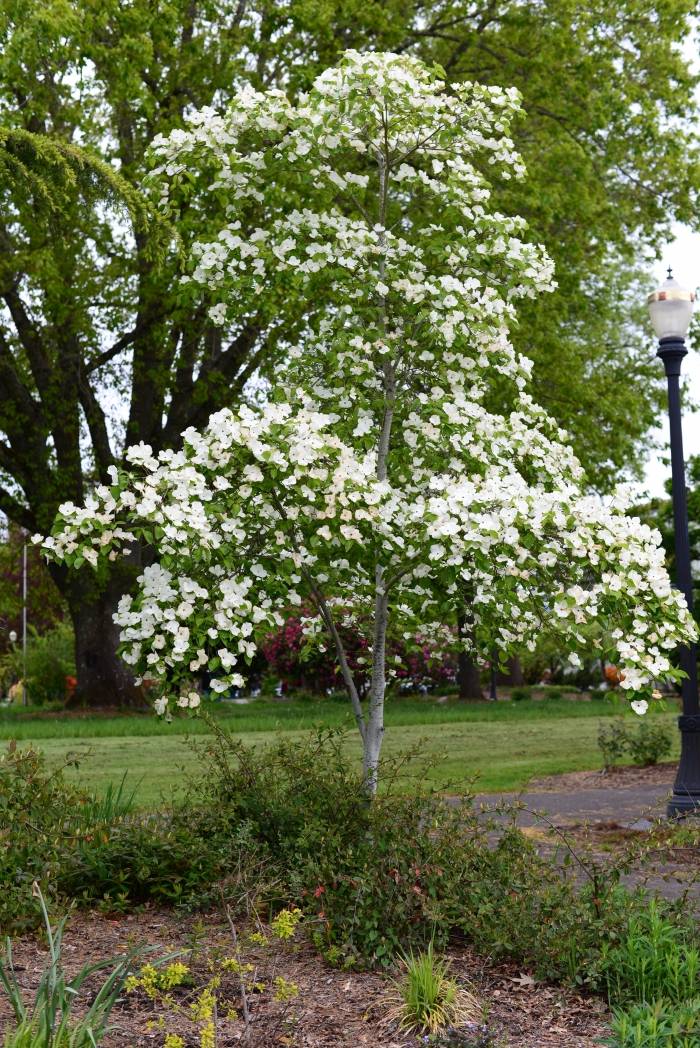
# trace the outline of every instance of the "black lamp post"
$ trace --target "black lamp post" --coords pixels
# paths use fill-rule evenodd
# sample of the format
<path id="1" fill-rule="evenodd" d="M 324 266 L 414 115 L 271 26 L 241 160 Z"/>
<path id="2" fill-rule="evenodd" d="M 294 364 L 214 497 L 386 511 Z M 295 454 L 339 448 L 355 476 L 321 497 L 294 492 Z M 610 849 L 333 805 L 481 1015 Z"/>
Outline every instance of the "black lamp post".
<path id="1" fill-rule="evenodd" d="M 652 324 L 659 341 L 657 354 L 663 361 L 667 378 L 672 472 L 672 488 L 677 584 L 692 612 L 693 600 L 685 470 L 683 450 L 679 381 L 682 361 L 687 353 L 685 339 L 693 312 L 694 293 L 682 288 L 673 278 L 669 267 L 667 279 L 660 288 L 648 296 L 648 306 Z M 683 712 L 678 721 L 681 738 L 681 756 L 672 796 L 668 806 L 668 817 L 677 817 L 691 813 L 700 814 L 700 707 L 698 699 L 697 662 L 696 645 L 681 647 L 679 662 L 686 675 L 681 684 Z"/>

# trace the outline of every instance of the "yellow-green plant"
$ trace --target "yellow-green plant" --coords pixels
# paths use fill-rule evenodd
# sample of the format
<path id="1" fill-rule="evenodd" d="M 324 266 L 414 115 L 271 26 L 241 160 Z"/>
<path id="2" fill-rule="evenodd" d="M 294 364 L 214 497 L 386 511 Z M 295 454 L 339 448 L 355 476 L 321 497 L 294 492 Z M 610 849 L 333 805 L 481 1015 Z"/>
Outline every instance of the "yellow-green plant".
<path id="1" fill-rule="evenodd" d="M 289 1005 L 299 995 L 298 985 L 273 972 L 266 980 L 260 979 L 258 965 L 247 958 L 245 947 L 269 947 L 273 940 L 288 944 L 293 939 L 303 915 L 298 908 L 283 909 L 271 923 L 268 935 L 260 928 L 241 939 L 227 907 L 233 950 L 229 953 L 212 950 L 207 952 L 206 959 L 209 976 L 203 986 L 196 987 L 190 966 L 180 961 L 160 966 L 149 962 L 126 980 L 125 986 L 128 993 L 142 992 L 151 1000 L 161 1005 L 163 1012 L 159 1018 L 149 1024 L 151 1028 L 165 1030 L 166 1014 L 181 1018 L 195 1027 L 199 1048 L 220 1048 L 223 1020 L 240 1019 L 244 1027 L 243 1037 L 248 1040 L 251 1027 L 250 998 L 252 994 L 269 991 L 274 1001 L 283 1005 L 282 1016 L 274 1018 L 277 1026 L 285 1022 Z M 184 1048 L 185 1041 L 178 1033 L 166 1032 L 162 1048 Z M 222 984 L 225 976 L 235 976 L 238 999 L 234 1004 L 228 997 Z M 171 990 L 186 985 L 192 986 L 191 992 L 178 1002 L 172 995 Z M 270 1036 L 270 1030 L 266 1027 L 263 1035 Z"/>

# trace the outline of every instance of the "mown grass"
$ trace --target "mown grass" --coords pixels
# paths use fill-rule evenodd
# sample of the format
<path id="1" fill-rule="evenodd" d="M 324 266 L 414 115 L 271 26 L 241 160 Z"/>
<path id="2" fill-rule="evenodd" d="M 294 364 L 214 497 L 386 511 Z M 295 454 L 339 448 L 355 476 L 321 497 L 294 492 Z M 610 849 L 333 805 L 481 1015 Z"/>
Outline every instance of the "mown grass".
<path id="1" fill-rule="evenodd" d="M 386 708 L 386 725 L 405 726 L 482 722 L 492 723 L 539 722 L 557 719 L 583 719 L 613 716 L 629 709 L 627 703 L 612 696 L 603 700 L 580 701 L 564 699 L 545 701 L 536 700 L 462 703 L 453 699 L 442 704 L 432 699 L 401 698 L 388 701 Z M 107 714 L 77 711 L 68 713 L 9 707 L 0 711 L 0 739 L 32 739 L 88 738 L 206 734 L 209 730 L 205 720 L 195 717 L 176 717 L 169 723 L 158 719 L 148 710 L 139 713 Z M 235 732 L 302 731 L 320 726 L 337 727 L 354 727 L 354 721 L 348 703 L 343 700 L 276 701 L 263 699 L 244 705 L 217 703 L 207 707 L 208 712 Z"/>
<path id="2" fill-rule="evenodd" d="M 458 789 L 467 779 L 476 778 L 479 791 L 512 790 L 525 786 L 532 777 L 601 766 L 596 740 L 599 718 L 616 715 L 623 707 L 608 700 L 602 702 L 538 701 L 436 705 L 434 701 L 402 699 L 387 705 L 385 754 L 390 757 L 410 749 L 418 750 L 429 766 L 413 773 L 409 765 L 402 779 L 410 790 L 413 775 L 418 774 L 442 790 Z M 128 772 L 129 782 L 138 783 L 137 798 L 139 805 L 152 807 L 183 791 L 197 762 L 195 746 L 210 729 L 202 719 L 178 719 L 167 725 L 152 715 L 47 717 L 14 710 L 0 713 L 0 738 L 39 745 L 53 767 L 75 759 L 79 767 L 69 767 L 66 775 L 99 792 Z M 246 706 L 214 707 L 217 717 L 250 745 L 261 746 L 282 735 L 292 738 L 302 732 L 325 726 L 348 728 L 347 748 L 359 758 L 359 745 L 351 715 L 340 702 L 281 703 L 265 701 Z M 674 713 L 652 714 L 673 722 Z"/>

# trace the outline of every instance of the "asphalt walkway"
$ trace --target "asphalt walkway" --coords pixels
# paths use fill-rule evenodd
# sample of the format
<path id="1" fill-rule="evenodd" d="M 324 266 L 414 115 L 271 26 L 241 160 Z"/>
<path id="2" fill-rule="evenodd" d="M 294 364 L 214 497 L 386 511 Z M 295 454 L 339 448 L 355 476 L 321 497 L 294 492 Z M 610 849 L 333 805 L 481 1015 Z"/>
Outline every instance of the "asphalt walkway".
<path id="1" fill-rule="evenodd" d="M 550 824 L 564 831 L 588 825 L 592 830 L 622 830 L 645 832 L 657 820 L 664 818 L 672 786 L 668 784 L 622 788 L 618 786 L 542 792 L 528 791 L 517 793 L 483 794 L 476 797 L 476 805 L 489 809 L 502 804 L 522 804 L 525 810 L 517 812 L 516 821 L 520 827 L 547 830 Z M 629 887 L 643 886 L 647 890 L 673 900 L 684 895 L 700 917 L 700 869 L 697 849 L 680 848 L 667 855 L 658 854 L 620 878 Z M 541 853 L 551 855 L 560 850 L 555 835 L 544 833 L 533 838 Z M 597 861 L 610 861 L 612 854 L 598 848 L 593 840 L 593 847 Z"/>
<path id="2" fill-rule="evenodd" d="M 604 823 L 617 822 L 620 826 L 633 828 L 641 820 L 654 820 L 664 816 L 672 786 L 613 787 L 556 792 L 528 792 L 478 795 L 477 804 L 492 806 L 503 802 L 508 803 L 521 802 L 529 809 L 546 812 L 553 823 L 562 827 L 591 823 Z M 539 820 L 528 812 L 522 812 L 517 819 L 520 826 L 535 826 Z"/>

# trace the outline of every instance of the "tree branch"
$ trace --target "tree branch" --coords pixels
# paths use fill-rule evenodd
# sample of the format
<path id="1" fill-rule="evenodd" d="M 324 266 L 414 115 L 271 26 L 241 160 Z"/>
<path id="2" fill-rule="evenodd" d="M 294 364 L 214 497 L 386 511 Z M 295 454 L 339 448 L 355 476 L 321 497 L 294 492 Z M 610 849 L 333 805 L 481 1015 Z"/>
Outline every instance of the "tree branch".
<path id="1" fill-rule="evenodd" d="M 35 532 L 37 528 L 35 519 L 30 510 L 24 506 L 12 495 L 5 488 L 0 488 L 0 512 L 4 513 L 8 518 L 22 527 L 29 532 Z"/>
<path id="2" fill-rule="evenodd" d="M 109 478 L 106 468 L 114 463 L 114 457 L 110 443 L 105 414 L 86 376 L 80 375 L 78 385 L 79 399 L 84 412 L 91 438 L 100 479 L 103 483 L 107 483 Z"/>
<path id="3" fill-rule="evenodd" d="M 101 353 L 91 361 L 87 362 L 84 368 L 84 373 L 89 374 L 103 366 L 115 357 L 124 349 L 131 345 L 142 332 L 136 327 L 135 329 L 125 334 L 120 338 L 110 347 Z"/>

